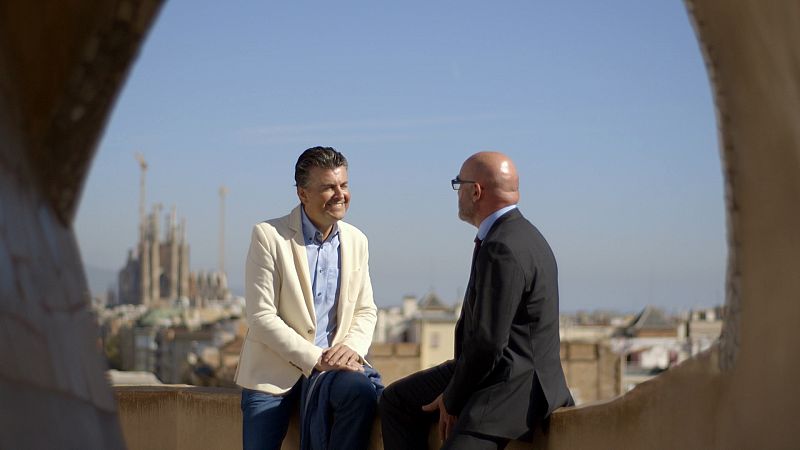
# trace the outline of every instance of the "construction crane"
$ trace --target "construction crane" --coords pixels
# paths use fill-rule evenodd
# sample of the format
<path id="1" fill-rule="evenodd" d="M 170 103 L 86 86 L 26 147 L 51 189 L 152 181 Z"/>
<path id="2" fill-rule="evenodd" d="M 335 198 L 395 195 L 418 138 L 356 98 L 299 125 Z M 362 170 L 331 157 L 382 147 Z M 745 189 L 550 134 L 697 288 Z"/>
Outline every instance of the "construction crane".
<path id="1" fill-rule="evenodd" d="M 219 254 L 218 269 L 220 274 L 225 274 L 224 257 L 224 238 L 225 216 L 225 198 L 229 191 L 227 187 L 221 186 L 219 190 L 220 202 L 220 219 L 219 242 Z"/>
<path id="2" fill-rule="evenodd" d="M 137 151 L 134 155 L 140 166 L 140 189 L 139 212 L 139 242 L 143 242 L 145 227 L 145 178 L 148 165 L 142 154 Z"/>

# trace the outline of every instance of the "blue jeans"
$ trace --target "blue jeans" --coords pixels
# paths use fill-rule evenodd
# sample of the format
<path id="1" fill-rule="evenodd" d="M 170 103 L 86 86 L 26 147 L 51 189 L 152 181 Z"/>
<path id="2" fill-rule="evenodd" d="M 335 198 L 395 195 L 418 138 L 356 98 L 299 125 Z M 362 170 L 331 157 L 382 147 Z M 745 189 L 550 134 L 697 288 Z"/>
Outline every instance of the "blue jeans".
<path id="1" fill-rule="evenodd" d="M 243 414 L 243 450 L 280 450 L 282 442 L 287 432 L 291 415 L 299 402 L 302 383 L 302 377 L 287 394 L 280 396 L 243 388 L 241 402 L 241 407 Z"/>
<path id="2" fill-rule="evenodd" d="M 376 408 L 377 395 L 373 383 L 361 372 L 342 372 L 336 377 L 331 385 L 327 401 L 333 418 L 328 441 L 329 449 L 344 449 L 353 450 L 366 449 L 368 445 Z M 282 441 L 286 435 L 291 416 L 299 402 L 305 377 L 301 377 L 295 386 L 283 397 L 243 388 L 241 403 L 243 415 L 243 449 L 248 450 L 280 450 Z"/>

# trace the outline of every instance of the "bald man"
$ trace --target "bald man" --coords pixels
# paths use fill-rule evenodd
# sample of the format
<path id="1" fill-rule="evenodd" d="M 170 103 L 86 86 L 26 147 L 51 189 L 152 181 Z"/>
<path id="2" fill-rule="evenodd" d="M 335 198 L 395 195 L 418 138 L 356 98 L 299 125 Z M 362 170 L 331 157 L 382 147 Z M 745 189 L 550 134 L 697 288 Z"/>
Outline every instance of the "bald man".
<path id="1" fill-rule="evenodd" d="M 478 228 L 471 271 L 462 309 L 455 331 L 455 359 L 399 380 L 385 390 L 379 405 L 385 450 L 427 448 L 429 428 L 437 422 L 444 449 L 503 449 L 511 439 L 529 439 L 533 430 L 557 408 L 574 404 L 566 384 L 560 361 L 557 267 L 553 253 L 543 236 L 518 210 L 519 182 L 516 167 L 506 155 L 496 152 L 480 152 L 468 158 L 451 184 L 458 193 L 458 218 Z"/>

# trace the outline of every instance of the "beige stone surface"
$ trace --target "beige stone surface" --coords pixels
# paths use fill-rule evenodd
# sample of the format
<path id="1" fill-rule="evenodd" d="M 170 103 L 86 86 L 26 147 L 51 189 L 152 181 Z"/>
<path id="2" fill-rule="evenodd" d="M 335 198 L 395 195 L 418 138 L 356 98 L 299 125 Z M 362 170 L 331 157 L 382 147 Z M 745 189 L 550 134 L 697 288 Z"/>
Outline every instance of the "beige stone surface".
<path id="1" fill-rule="evenodd" d="M 241 442 L 241 414 L 239 406 L 240 393 L 238 389 L 216 389 L 202 388 L 183 385 L 145 387 L 144 386 L 115 387 L 120 413 L 120 420 L 128 449 L 161 449 L 236 448 Z"/>
<path id="2" fill-rule="evenodd" d="M 127 445 L 130 450 L 152 450 L 156 449 L 173 450 L 240 448 L 242 439 L 241 430 L 240 390 L 236 389 L 205 388 L 183 385 L 153 386 L 118 386 L 114 388 L 118 399 L 120 420 Z M 299 448 L 299 433 L 297 415 L 290 421 L 290 427 L 282 446 L 282 450 L 293 450 Z M 371 438 L 370 449 L 382 449 L 379 423 L 376 419 Z"/>
<path id="3" fill-rule="evenodd" d="M 578 405 L 611 399 L 621 394 L 622 357 L 611 351 L 607 343 L 602 342 L 562 341 L 561 346 L 562 365 L 568 385 Z"/>
<path id="4" fill-rule="evenodd" d="M 422 321 L 419 323 L 420 331 L 420 368 L 425 369 L 432 367 L 448 360 L 453 359 L 455 344 L 455 321 Z"/>
<path id="5" fill-rule="evenodd" d="M 594 361 L 598 359 L 597 350 L 597 345 L 593 343 L 577 342 L 569 342 L 566 346 L 567 351 L 566 352 L 567 355 L 565 359 L 572 361 L 578 361 L 583 360 L 590 361 Z"/>
<path id="6" fill-rule="evenodd" d="M 402 343 L 377 343 L 370 346 L 369 358 L 370 362 L 380 373 L 384 384 L 387 385 L 405 376 L 422 369 L 418 344 Z"/>
<path id="7" fill-rule="evenodd" d="M 182 450 L 239 448 L 241 444 L 241 428 L 240 393 L 239 389 L 205 388 L 183 385 L 159 385 L 155 386 L 118 386 L 114 388 L 119 405 L 119 415 L 127 446 L 131 450 Z M 299 436 L 298 421 L 296 415 L 291 421 L 287 435 L 282 446 L 282 450 L 294 450 L 299 448 Z M 370 441 L 369 450 L 383 449 L 379 419 L 375 420 Z M 436 448 L 440 445 L 437 429 L 432 426 L 429 438 L 430 448 Z M 514 442 L 506 448 L 510 450 L 529 449 L 530 443 Z"/>

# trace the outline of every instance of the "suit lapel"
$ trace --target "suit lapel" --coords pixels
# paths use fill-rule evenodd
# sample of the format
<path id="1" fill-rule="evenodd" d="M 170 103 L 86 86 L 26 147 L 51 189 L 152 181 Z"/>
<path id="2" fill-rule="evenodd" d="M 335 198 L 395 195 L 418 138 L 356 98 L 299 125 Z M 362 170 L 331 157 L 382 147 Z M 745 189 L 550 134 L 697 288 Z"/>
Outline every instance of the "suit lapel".
<path id="1" fill-rule="evenodd" d="M 472 319 L 472 314 L 475 298 L 475 277 L 477 261 L 477 252 L 474 252 L 470 269 L 470 274 L 462 305 L 460 316 L 456 324 L 455 337 L 455 358 L 459 357 L 461 353 L 461 345 L 463 341 L 463 335 L 466 324 L 464 322 L 471 323 Z"/>
<path id="2" fill-rule="evenodd" d="M 472 260 L 470 268 L 470 274 L 467 286 L 467 290 L 465 294 L 465 304 L 469 306 L 470 312 L 474 302 L 475 294 L 474 296 L 475 288 L 476 277 L 478 254 L 481 247 L 476 245 L 473 253 Z"/>
<path id="3" fill-rule="evenodd" d="M 313 301 L 313 296 L 308 265 L 308 255 L 305 247 L 302 229 L 300 208 L 303 206 L 298 206 L 291 212 L 289 220 L 289 227 L 294 233 L 291 241 L 291 245 L 296 271 L 298 273 L 305 304 L 312 322 L 316 327 L 316 316 Z"/>
<path id="4" fill-rule="evenodd" d="M 349 237 L 346 231 L 346 226 L 342 226 L 341 220 L 338 225 L 339 231 L 339 247 L 340 257 L 339 288 L 337 304 L 337 325 L 336 336 L 338 336 L 342 326 L 342 321 L 344 316 L 343 309 L 348 300 L 348 289 L 351 271 L 351 256 L 352 248 Z"/>
<path id="5" fill-rule="evenodd" d="M 477 295 L 476 284 L 479 278 L 478 257 L 479 250 L 473 257 L 473 261 L 470 268 L 470 275 L 460 317 L 457 323 L 456 330 L 456 358 L 460 353 L 462 334 L 471 327 L 473 311 Z M 522 216 L 517 207 L 499 217 L 492 226 L 483 241 L 482 247 L 489 241 L 496 230 L 506 222 L 510 220 L 514 220 Z"/>
<path id="6" fill-rule="evenodd" d="M 483 273 L 478 267 L 478 254 L 481 252 L 479 247 L 473 256 L 473 260 L 470 271 L 467 294 L 467 298 L 470 308 L 470 313 L 476 299 L 476 292 L 475 285 L 477 282 L 479 275 Z M 521 213 L 519 212 L 518 208 L 514 208 L 501 216 L 495 221 L 482 242 L 483 242 L 482 246 L 492 239 L 493 235 L 506 222 L 522 217 Z"/>

